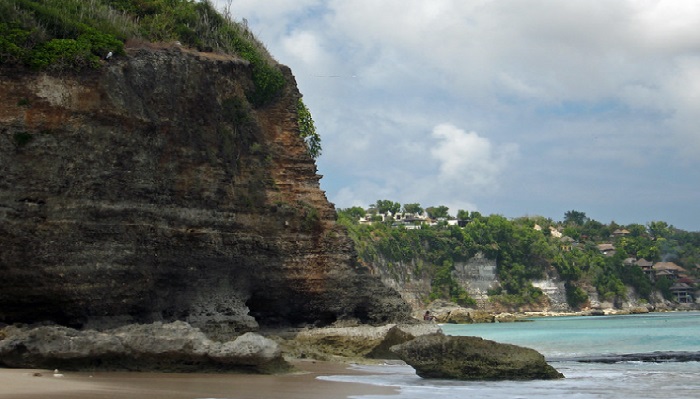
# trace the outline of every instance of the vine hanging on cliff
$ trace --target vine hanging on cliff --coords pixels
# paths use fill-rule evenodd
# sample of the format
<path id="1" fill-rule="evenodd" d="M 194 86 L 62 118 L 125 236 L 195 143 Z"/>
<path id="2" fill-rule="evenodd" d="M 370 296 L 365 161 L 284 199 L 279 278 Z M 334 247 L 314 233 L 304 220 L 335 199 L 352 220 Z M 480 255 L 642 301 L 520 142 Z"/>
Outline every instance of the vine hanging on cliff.
<path id="1" fill-rule="evenodd" d="M 317 159 L 321 154 L 321 139 L 318 133 L 317 133 L 315 125 L 310 112 L 301 99 L 300 98 L 297 105 L 298 121 L 299 131 L 300 137 L 304 140 L 309 154 L 312 158 Z"/>

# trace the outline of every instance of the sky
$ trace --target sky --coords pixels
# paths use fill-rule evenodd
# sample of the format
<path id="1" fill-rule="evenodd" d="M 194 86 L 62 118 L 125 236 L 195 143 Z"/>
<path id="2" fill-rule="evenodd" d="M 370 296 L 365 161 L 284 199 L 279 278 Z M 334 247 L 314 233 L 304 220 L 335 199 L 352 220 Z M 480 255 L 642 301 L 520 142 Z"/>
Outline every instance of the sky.
<path id="1" fill-rule="evenodd" d="M 215 0 L 222 9 L 228 7 L 233 20 L 244 21 L 280 63 L 290 66 L 322 139 L 323 154 L 317 159 L 322 188 L 336 207 L 367 206 L 381 200 L 434 206 L 447 205 L 454 216 L 459 209 L 508 217 L 541 216 L 560 222 L 568 210 L 577 210 L 602 223 L 643 224 L 660 220 L 687 231 L 700 231 L 700 0 Z"/>

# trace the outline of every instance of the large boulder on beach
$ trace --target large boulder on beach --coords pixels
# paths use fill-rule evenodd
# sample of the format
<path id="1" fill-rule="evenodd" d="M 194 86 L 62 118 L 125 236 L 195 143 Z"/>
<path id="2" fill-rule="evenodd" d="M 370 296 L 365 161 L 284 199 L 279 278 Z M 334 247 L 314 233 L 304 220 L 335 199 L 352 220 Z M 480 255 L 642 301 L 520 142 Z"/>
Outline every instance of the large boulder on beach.
<path id="1" fill-rule="evenodd" d="M 309 329 L 298 332 L 294 337 L 285 343 L 285 350 L 289 355 L 301 358 L 309 357 L 324 360 L 331 360 L 338 358 L 360 359 L 364 358 L 377 359 L 398 359 L 397 355 L 389 350 L 393 346 L 410 341 L 419 336 L 441 332 L 439 326 L 432 324 L 391 324 L 377 327 L 369 326 L 338 327 Z"/>
<path id="2" fill-rule="evenodd" d="M 392 347 L 391 350 L 404 361 L 415 369 L 417 374 L 423 378 L 469 380 L 519 380 L 552 379 L 564 378 L 562 374 L 546 363 L 544 356 L 532 349 L 509 344 L 503 344 L 476 337 L 458 336 L 447 336 L 440 334 L 434 334 L 419 337 L 406 343 Z"/>
<path id="3" fill-rule="evenodd" d="M 201 331 L 184 322 L 175 322 L 166 324 L 130 325 L 103 332 L 92 330 L 80 331 L 62 326 L 20 327 L 7 327 L 4 331 L 4 339 L 0 340 L 0 366 L 16 368 L 36 368 L 84 370 L 110 370 L 187 372 L 214 371 L 237 371 L 259 373 L 272 373 L 290 370 L 290 366 L 283 360 L 280 348 L 276 342 L 254 333 L 247 333 L 227 342 L 212 341 Z"/>

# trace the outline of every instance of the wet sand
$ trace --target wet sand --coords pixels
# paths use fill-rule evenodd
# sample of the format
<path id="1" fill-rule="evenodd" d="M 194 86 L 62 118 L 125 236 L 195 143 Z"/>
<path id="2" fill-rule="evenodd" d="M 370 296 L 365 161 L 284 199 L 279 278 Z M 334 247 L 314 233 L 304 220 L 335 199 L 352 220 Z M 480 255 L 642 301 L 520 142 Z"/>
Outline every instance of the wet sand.
<path id="1" fill-rule="evenodd" d="M 324 375 L 347 375 L 360 373 L 342 364 L 309 361 L 294 363 L 301 372 L 283 375 L 207 374 L 113 372 L 62 372 L 64 377 L 53 377 L 53 371 L 45 370 L 13 369 L 0 369 L 0 399 L 43 399 L 48 397 L 62 399 L 131 399 L 135 398 L 152 399 L 193 399 L 206 398 L 261 399 L 281 398 L 288 399 L 345 399 L 351 396 L 366 395 L 390 395 L 396 391 L 390 388 L 359 384 L 322 381 L 315 378 Z"/>

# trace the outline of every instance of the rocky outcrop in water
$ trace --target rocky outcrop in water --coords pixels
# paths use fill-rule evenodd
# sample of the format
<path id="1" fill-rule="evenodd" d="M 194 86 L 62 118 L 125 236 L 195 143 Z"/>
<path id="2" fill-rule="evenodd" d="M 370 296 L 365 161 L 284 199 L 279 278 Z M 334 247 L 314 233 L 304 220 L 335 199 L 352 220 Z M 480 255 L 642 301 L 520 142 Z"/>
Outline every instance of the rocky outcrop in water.
<path id="1" fill-rule="evenodd" d="M 562 374 L 557 371 L 546 362 L 543 355 L 532 349 L 507 344 L 503 344 L 476 337 L 458 336 L 447 336 L 440 334 L 433 334 L 419 337 L 406 343 L 391 348 L 399 357 L 414 368 L 420 377 L 427 378 L 467 380 L 518 380 L 551 379 L 563 378 Z"/>
<path id="2" fill-rule="evenodd" d="M 199 52 L 175 46 L 128 48 L 126 56 L 113 58 L 101 68 L 80 73 L 40 73 L 16 68 L 0 68 L 0 323 L 30 323 L 46 321 L 76 328 L 107 329 L 133 323 L 184 321 L 223 341 L 265 325 L 329 325 L 341 319 L 376 324 L 408 319 L 410 309 L 395 291 L 388 288 L 357 262 L 355 250 L 345 231 L 336 224 L 334 209 L 320 189 L 314 161 L 308 154 L 297 125 L 297 106 L 300 96 L 290 70 L 280 65 L 287 80 L 286 88 L 269 104 L 253 107 L 245 95 L 255 89 L 249 63 L 234 56 Z"/>
<path id="3" fill-rule="evenodd" d="M 558 362 L 567 361 L 565 362 L 600 363 L 604 363 L 611 364 L 623 362 L 641 362 L 664 363 L 687 362 L 696 362 L 700 361 L 700 352 L 676 351 L 655 351 L 657 352 L 645 353 L 617 354 L 609 354 L 593 356 L 566 358 L 556 358 L 549 360 Z"/>

